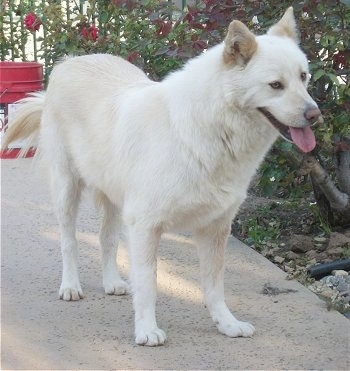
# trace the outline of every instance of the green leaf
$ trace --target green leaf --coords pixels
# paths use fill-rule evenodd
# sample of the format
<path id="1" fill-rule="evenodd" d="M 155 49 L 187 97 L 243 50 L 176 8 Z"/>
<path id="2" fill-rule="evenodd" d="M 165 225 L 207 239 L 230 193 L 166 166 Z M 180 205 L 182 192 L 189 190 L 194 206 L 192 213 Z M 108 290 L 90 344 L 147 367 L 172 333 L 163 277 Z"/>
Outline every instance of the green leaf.
<path id="1" fill-rule="evenodd" d="M 314 73 L 312 77 L 313 81 L 317 81 L 318 80 L 323 76 L 325 75 L 325 71 L 322 69 L 320 69 L 318 70 Z"/>
<path id="2" fill-rule="evenodd" d="M 336 75 L 331 73 L 327 73 L 326 75 L 331 81 L 337 85 L 339 85 L 339 81 Z"/>
<path id="3" fill-rule="evenodd" d="M 99 21 L 103 23 L 106 23 L 109 19 L 109 13 L 106 11 L 101 11 L 99 18 Z"/>

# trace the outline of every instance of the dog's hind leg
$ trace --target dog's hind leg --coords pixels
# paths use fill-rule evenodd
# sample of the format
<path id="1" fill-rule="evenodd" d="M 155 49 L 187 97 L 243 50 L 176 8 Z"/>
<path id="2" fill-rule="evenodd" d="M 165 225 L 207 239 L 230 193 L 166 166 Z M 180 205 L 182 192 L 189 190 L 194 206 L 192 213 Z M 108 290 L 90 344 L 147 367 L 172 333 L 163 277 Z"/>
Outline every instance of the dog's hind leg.
<path id="1" fill-rule="evenodd" d="M 232 314 L 225 303 L 224 294 L 224 254 L 228 237 L 230 230 L 230 221 L 225 220 L 223 223 L 214 223 L 208 227 L 196 231 L 195 236 L 201 269 L 201 273 L 202 287 L 205 301 L 211 316 L 219 331 L 224 334 L 231 337 L 249 337 L 254 333 L 255 329 L 251 324 L 237 320 Z"/>
<path id="2" fill-rule="evenodd" d="M 75 172 L 68 164 L 68 161 L 63 160 L 59 165 L 52 167 L 51 172 L 51 187 L 52 197 L 56 214 L 58 219 L 60 230 L 60 236 L 63 265 L 62 280 L 59 292 L 60 298 L 67 301 L 83 299 L 83 294 L 79 280 L 78 265 L 78 252 L 76 236 L 76 220 L 82 185 L 78 175 Z"/>
<path id="3" fill-rule="evenodd" d="M 158 327 L 156 322 L 155 311 L 157 284 L 156 275 L 157 265 L 156 255 L 161 233 L 157 228 L 146 228 L 134 224 L 128 228 L 128 241 L 131 263 L 131 275 L 133 298 L 133 302 L 135 314 L 135 342 L 140 345 L 153 346 L 164 345 L 166 338 L 166 334 Z"/>
<path id="4" fill-rule="evenodd" d="M 122 295 L 127 293 L 128 289 L 127 283 L 123 280 L 121 278 L 118 271 L 117 262 L 118 231 L 118 227 L 120 227 L 120 218 L 118 210 L 116 206 L 112 204 L 105 194 L 99 192 L 96 196 L 98 203 L 102 205 L 104 213 L 99 237 L 102 253 L 102 261 L 103 283 L 106 294 L 113 295 Z"/>

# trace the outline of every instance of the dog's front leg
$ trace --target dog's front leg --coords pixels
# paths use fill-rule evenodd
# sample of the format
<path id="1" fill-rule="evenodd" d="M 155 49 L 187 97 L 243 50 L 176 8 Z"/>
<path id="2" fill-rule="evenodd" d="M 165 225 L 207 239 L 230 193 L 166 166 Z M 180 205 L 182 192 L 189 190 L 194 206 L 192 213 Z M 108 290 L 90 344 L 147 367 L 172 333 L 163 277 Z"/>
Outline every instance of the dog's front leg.
<path id="1" fill-rule="evenodd" d="M 251 324 L 237 320 L 230 311 L 225 303 L 224 294 L 224 254 L 228 237 L 230 230 L 230 223 L 226 221 L 223 224 L 219 223 L 215 223 L 207 228 L 196 231 L 195 237 L 197 245 L 197 249 L 200 261 L 202 286 L 205 301 L 214 322 L 221 333 L 231 337 L 249 337 L 254 333 L 255 329 Z"/>
<path id="2" fill-rule="evenodd" d="M 164 331 L 158 328 L 155 315 L 155 310 L 157 291 L 157 264 L 156 255 L 160 237 L 160 231 L 133 225 L 128 228 L 128 240 L 131 264 L 131 278 L 133 298 L 133 302 L 135 314 L 135 340 L 138 345 L 154 346 L 163 345 L 166 339 L 166 335 Z"/>

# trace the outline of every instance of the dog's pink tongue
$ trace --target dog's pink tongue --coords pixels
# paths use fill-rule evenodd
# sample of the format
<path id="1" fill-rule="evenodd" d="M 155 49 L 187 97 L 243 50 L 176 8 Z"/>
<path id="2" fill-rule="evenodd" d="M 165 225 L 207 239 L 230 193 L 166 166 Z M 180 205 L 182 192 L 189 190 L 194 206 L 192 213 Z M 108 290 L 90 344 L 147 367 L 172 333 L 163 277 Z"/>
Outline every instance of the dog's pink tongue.
<path id="1" fill-rule="evenodd" d="M 305 153 L 309 152 L 315 148 L 316 144 L 316 140 L 314 134 L 309 126 L 303 128 L 289 127 L 290 131 L 291 137 L 294 143 Z"/>

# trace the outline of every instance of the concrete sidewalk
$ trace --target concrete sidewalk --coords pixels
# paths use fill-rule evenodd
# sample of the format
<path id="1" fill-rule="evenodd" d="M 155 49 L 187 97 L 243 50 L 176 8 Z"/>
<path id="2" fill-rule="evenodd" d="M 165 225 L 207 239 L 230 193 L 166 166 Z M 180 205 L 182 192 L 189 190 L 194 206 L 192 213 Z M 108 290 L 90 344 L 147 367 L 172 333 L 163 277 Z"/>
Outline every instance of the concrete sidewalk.
<path id="1" fill-rule="evenodd" d="M 78 223 L 80 247 L 81 279 L 85 298 L 78 302 L 65 302 L 58 299 L 61 270 L 61 261 L 57 223 L 52 211 L 45 172 L 32 167 L 32 159 L 1 160 L 2 176 L 2 221 L 1 225 L 2 265 L 1 328 L 2 332 L 1 369 L 345 369 L 350 370 L 350 321 L 338 313 L 327 311 L 324 302 L 297 282 L 285 280 L 286 274 L 253 250 L 233 239 L 228 246 L 225 278 L 227 303 L 238 318 L 253 323 L 257 330 L 253 338 L 228 338 L 218 333 L 203 304 L 200 292 L 198 263 L 194 247 L 190 238 L 169 234 L 164 237 L 159 253 L 158 291 L 159 295 L 157 310 L 159 325 L 167 332 L 168 340 L 165 346 L 156 348 L 139 347 L 134 344 L 132 302 L 130 296 L 106 296 L 102 290 L 98 241 L 100 216 L 90 201 L 84 200 Z M 262 289 L 266 282 L 283 289 L 292 289 L 298 291 L 276 296 L 262 295 Z M 126 248 L 122 247 L 119 252 L 120 268 L 123 276 L 127 277 L 128 265 Z"/>

